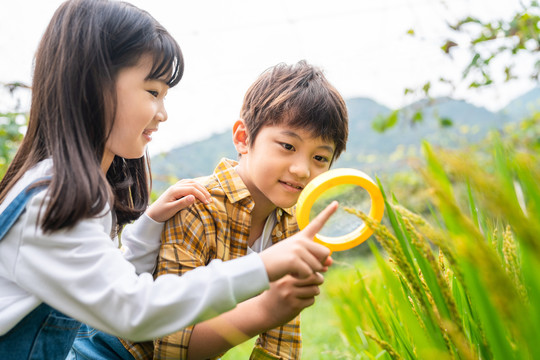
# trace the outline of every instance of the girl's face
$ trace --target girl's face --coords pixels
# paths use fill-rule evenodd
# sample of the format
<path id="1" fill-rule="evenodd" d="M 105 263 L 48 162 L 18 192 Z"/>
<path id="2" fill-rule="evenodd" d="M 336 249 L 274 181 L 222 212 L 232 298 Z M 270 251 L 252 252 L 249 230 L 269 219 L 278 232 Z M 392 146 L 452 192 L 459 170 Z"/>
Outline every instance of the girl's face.
<path id="1" fill-rule="evenodd" d="M 109 137 L 106 143 L 104 155 L 102 161 L 102 169 L 106 172 L 113 160 L 115 155 L 128 159 L 140 158 L 145 154 L 146 145 L 152 140 L 152 133 L 158 130 L 159 123 L 167 120 L 167 115 L 164 105 L 164 99 L 169 88 L 164 80 L 146 79 L 152 68 L 152 57 L 147 55 L 142 57 L 135 66 L 121 69 L 118 74 L 116 83 L 117 105 L 114 123 Z"/>

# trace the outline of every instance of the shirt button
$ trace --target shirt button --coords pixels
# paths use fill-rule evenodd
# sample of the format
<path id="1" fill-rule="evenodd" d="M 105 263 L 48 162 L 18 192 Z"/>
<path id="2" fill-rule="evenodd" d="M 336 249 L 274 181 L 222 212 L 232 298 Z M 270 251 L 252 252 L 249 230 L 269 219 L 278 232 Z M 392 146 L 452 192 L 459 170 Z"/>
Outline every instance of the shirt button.
<path id="1" fill-rule="evenodd" d="M 281 237 L 282 236 L 282 232 L 278 230 L 277 232 L 276 230 L 276 235 L 277 237 Z"/>
<path id="2" fill-rule="evenodd" d="M 282 216 L 282 209 L 278 209 L 277 212 L 278 216 Z"/>

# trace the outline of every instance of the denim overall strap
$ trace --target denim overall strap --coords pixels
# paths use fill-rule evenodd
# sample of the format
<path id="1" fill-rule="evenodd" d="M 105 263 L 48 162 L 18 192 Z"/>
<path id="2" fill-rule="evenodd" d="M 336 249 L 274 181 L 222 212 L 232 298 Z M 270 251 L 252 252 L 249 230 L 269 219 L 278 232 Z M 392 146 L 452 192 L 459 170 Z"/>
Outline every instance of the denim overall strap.
<path id="1" fill-rule="evenodd" d="M 16 197 L 0 215 L 0 241 L 1 241 L 17 220 L 24 211 L 27 203 L 32 197 L 36 193 L 44 189 L 46 185 L 39 186 L 32 188 L 30 188 L 33 183 L 48 179 L 46 178 L 40 178 L 35 181 L 29 185 L 22 191 Z"/>
<path id="2" fill-rule="evenodd" d="M 68 354 L 80 326 L 79 322 L 59 312 L 43 302 L 5 335 L 0 336 L 0 360 L 43 360 L 47 359 L 56 360 L 64 360 Z M 13 225 L 24 211 L 27 203 L 35 194 L 44 189 L 46 185 L 30 188 L 31 184 L 20 193 L 16 197 L 0 215 L 0 242 L 3 239 Z M 34 182 L 38 182 L 48 178 L 43 178 Z"/>

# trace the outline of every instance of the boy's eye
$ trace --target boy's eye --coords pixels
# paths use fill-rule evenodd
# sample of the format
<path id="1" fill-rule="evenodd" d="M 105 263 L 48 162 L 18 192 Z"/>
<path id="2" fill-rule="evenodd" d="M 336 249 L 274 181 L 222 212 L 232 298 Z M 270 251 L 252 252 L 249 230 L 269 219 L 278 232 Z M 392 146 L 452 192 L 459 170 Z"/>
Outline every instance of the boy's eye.
<path id="1" fill-rule="evenodd" d="M 281 145 L 284 149 L 289 150 L 294 150 L 294 148 L 291 144 L 285 143 L 281 143 Z"/>
<path id="2" fill-rule="evenodd" d="M 329 162 L 329 161 L 328 157 L 317 155 L 314 157 L 316 161 L 322 162 L 327 163 L 325 162 Z"/>
<path id="3" fill-rule="evenodd" d="M 157 97 L 159 96 L 159 92 L 158 91 L 148 90 L 148 91 L 152 96 Z"/>

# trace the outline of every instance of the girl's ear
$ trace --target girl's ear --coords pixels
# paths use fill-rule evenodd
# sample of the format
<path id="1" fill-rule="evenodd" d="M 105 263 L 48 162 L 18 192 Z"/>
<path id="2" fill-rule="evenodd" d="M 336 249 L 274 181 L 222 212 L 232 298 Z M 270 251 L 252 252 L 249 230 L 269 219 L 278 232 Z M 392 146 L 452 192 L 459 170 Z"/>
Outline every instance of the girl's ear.
<path id="1" fill-rule="evenodd" d="M 244 120 L 240 119 L 235 122 L 233 129 L 233 142 L 238 154 L 242 155 L 247 153 L 249 148 L 248 139 L 248 135 Z"/>

